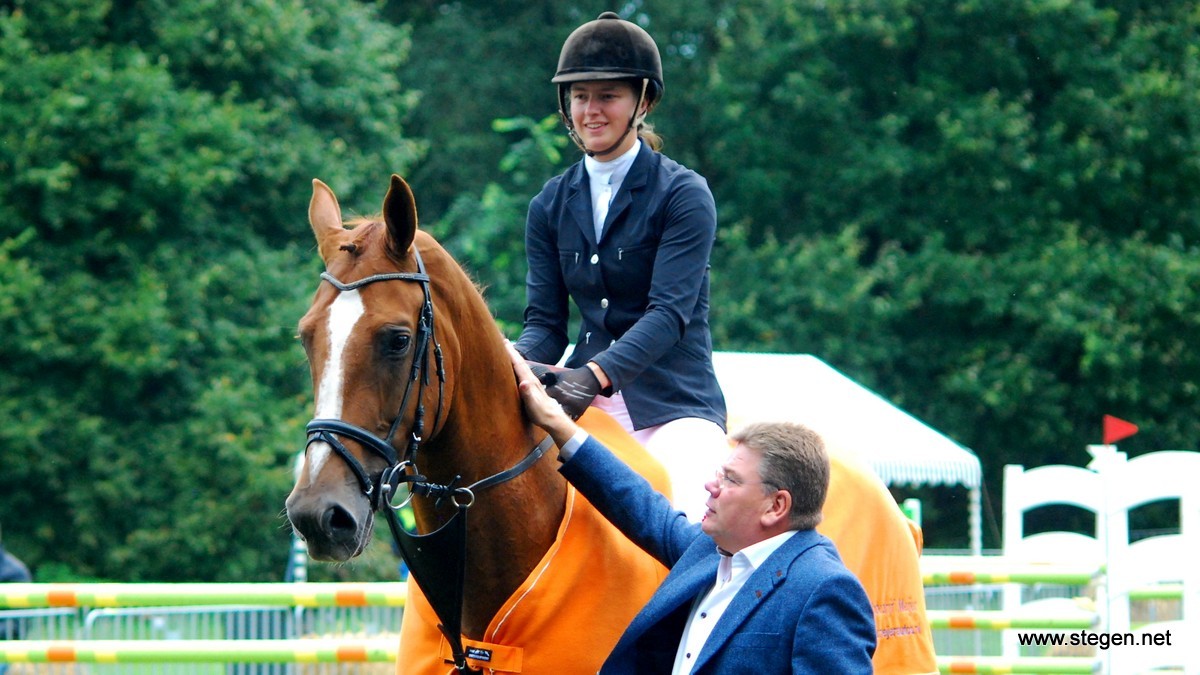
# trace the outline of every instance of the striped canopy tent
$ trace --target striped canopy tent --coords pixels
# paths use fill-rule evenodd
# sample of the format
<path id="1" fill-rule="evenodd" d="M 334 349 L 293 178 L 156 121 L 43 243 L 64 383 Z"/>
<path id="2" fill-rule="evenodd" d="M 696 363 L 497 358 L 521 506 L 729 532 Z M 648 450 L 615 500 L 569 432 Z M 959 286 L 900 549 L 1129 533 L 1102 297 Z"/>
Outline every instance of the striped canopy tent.
<path id="1" fill-rule="evenodd" d="M 971 553 L 982 553 L 981 486 L 983 473 L 977 455 L 812 355 L 723 352 L 715 352 L 713 358 L 717 376 L 726 396 L 731 430 L 752 421 L 764 420 L 800 422 L 821 433 L 831 449 L 854 455 L 873 468 L 888 486 L 962 486 L 969 493 L 968 516 Z"/>

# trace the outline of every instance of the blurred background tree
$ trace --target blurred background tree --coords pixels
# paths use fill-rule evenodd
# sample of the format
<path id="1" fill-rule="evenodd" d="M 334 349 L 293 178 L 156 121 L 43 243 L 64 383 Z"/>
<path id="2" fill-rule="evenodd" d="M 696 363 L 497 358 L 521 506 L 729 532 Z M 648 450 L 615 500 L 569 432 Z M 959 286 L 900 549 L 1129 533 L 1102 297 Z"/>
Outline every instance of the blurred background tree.
<path id="1" fill-rule="evenodd" d="M 268 580 L 282 577 L 289 537 L 280 513 L 308 413 L 307 370 L 294 331 L 318 271 L 305 221 L 311 179 L 318 175 L 349 196 L 368 184 L 372 203 L 381 175 L 404 170 L 420 152 L 420 144 L 403 138 L 403 121 L 415 97 L 400 81 L 409 32 L 379 20 L 367 5 L 333 2 L 94 2 L 87 0 L 0 3 L 0 250 L 4 271 L 0 275 L 0 417 L 0 507 L 8 545 L 33 564 L 56 561 L 77 577 L 129 580 Z"/>
<path id="2" fill-rule="evenodd" d="M 244 0 L 235 3 L 102 0 L 0 0 L 0 387 L 0 513 L 7 545 L 35 567 L 82 577 L 128 580 L 257 580 L 281 578 L 289 536 L 280 512 L 311 405 L 307 368 L 293 335 L 319 269 L 304 215 L 313 176 L 331 183 L 349 213 L 375 213 L 389 173 L 403 173 L 415 188 L 424 226 L 440 238 L 479 281 L 504 332 L 515 337 L 524 305 L 523 225 L 526 205 L 544 181 L 579 159 L 557 119 L 552 77 L 561 43 L 573 28 L 610 8 L 648 28 L 663 54 L 667 96 L 651 117 L 671 156 L 707 176 L 717 199 L 721 230 L 713 261 L 713 325 L 717 349 L 813 353 L 979 454 L 994 507 L 1003 464 L 1085 463 L 1106 412 L 1137 422 L 1142 430 L 1122 450 L 1196 449 L 1200 424 L 1191 413 L 1200 389 L 1200 358 L 1186 344 L 1200 326 L 1200 118 L 1200 18 L 1191 2 L 962 0 L 795 3 L 789 0 L 640 0 L 592 7 L 540 1 L 481 4 L 421 1 Z M 960 546 L 961 494 L 925 496 L 928 546 Z M 318 571 L 337 577 L 391 573 L 394 560 Z"/>

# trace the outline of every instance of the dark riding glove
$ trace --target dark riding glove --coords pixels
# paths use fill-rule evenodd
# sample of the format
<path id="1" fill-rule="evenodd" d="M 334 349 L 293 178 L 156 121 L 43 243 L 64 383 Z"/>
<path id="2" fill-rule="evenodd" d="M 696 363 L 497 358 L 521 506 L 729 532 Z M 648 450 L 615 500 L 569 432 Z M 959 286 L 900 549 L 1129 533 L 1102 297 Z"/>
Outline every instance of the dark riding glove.
<path id="1" fill-rule="evenodd" d="M 555 384 L 558 380 L 558 373 L 565 372 L 565 369 L 526 359 L 526 363 L 532 372 L 544 387 L 549 387 Z"/>
<path id="2" fill-rule="evenodd" d="M 556 381 L 547 387 L 545 392 L 561 404 L 564 410 L 573 420 L 579 418 L 601 391 L 601 385 L 597 377 L 587 365 L 576 368 L 552 374 L 556 376 Z"/>

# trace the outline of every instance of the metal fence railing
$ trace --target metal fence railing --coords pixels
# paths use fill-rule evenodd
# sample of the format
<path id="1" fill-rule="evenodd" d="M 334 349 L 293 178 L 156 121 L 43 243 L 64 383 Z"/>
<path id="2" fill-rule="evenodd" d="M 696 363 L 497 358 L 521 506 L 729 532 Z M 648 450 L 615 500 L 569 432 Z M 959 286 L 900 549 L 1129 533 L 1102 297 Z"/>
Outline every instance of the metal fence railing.
<path id="1" fill-rule="evenodd" d="M 215 585 L 175 585 L 159 588 L 148 585 L 6 585 L 0 588 L 0 605 L 28 605 L 14 609 L 0 609 L 0 675 L 357 675 L 393 673 L 403 609 L 403 585 L 293 584 L 282 586 L 260 585 L 232 588 Z M 211 604 L 239 594 L 247 599 L 269 604 Z M 208 604 L 168 606 L 171 601 L 189 600 Z"/>

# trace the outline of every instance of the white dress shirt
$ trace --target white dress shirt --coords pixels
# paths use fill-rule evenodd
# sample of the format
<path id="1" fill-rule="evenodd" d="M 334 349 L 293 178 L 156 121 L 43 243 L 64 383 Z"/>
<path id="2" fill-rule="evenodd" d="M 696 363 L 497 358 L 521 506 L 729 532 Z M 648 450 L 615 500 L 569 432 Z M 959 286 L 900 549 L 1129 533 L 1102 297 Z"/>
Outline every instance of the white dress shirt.
<path id="1" fill-rule="evenodd" d="M 689 675 L 705 643 L 732 600 L 755 570 L 796 532 L 788 531 L 747 547 L 732 555 L 722 554 L 713 588 L 695 603 L 686 625 L 677 653 L 672 675 Z"/>
<path id="2" fill-rule="evenodd" d="M 639 138 L 632 148 L 620 156 L 609 161 L 602 162 L 590 156 L 584 158 L 586 171 L 589 177 L 592 203 L 593 221 L 597 242 L 601 239 L 605 222 L 610 204 L 614 195 L 619 189 L 641 147 L 641 141 Z"/>

